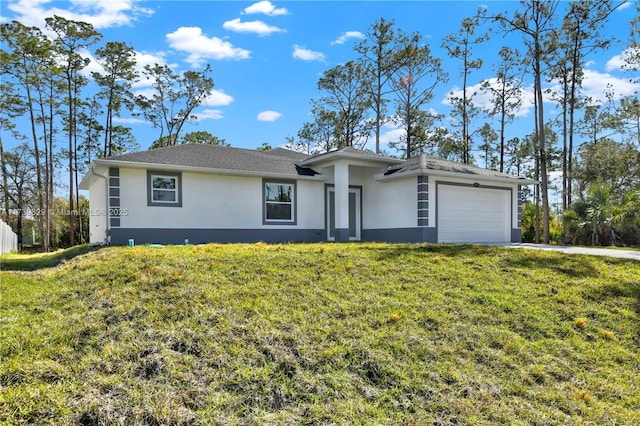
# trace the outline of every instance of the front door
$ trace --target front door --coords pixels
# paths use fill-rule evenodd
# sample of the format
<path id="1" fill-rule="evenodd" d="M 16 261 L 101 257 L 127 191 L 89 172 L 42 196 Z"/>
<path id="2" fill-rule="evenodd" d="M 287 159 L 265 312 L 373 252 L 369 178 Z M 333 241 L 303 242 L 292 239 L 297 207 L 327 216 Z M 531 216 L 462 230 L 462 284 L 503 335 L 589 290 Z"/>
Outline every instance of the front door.
<path id="1" fill-rule="evenodd" d="M 349 188 L 349 241 L 359 241 L 361 238 L 361 213 L 360 209 L 361 205 L 361 188 Z M 327 217 L 327 241 L 335 241 L 335 191 L 334 187 L 327 187 L 327 209 L 326 213 Z"/>

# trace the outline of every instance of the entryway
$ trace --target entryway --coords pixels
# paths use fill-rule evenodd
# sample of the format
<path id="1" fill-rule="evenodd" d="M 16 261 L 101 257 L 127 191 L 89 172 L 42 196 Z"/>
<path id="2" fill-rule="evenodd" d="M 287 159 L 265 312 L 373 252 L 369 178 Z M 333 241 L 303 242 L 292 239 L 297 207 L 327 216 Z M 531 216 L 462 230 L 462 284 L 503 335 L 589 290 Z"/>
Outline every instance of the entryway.
<path id="1" fill-rule="evenodd" d="M 361 188 L 355 188 L 351 187 L 349 191 L 349 241 L 360 241 L 361 237 L 361 231 L 362 227 L 361 220 Z M 335 215 L 335 189 L 332 185 L 327 188 L 326 222 L 327 226 L 327 241 L 335 241 L 336 236 Z"/>

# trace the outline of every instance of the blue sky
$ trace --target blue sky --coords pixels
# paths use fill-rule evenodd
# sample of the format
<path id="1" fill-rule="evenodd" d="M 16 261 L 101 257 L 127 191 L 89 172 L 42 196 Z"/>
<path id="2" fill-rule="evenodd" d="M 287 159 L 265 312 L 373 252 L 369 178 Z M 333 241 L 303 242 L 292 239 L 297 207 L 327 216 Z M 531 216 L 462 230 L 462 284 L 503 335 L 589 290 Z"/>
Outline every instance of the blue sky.
<path id="1" fill-rule="evenodd" d="M 434 55 L 443 58 L 443 64 L 450 76 L 449 82 L 438 86 L 435 97 L 425 109 L 448 115 L 447 94 L 461 86 L 459 63 L 447 57 L 441 43 L 444 36 L 458 30 L 462 19 L 473 15 L 479 6 L 487 7 L 490 13 L 504 12 L 519 7 L 516 1 L 261 1 L 257 2 L 201 0 L 197 1 L 143 1 L 127 0 L 89 1 L 5 0 L 0 4 L 2 21 L 16 19 L 27 25 L 44 27 L 44 18 L 55 14 L 92 23 L 105 37 L 93 50 L 108 41 L 124 41 L 132 44 L 137 53 L 140 68 L 146 64 L 168 64 L 175 70 L 200 69 L 207 63 L 211 65 L 215 88 L 204 105 L 196 111 L 199 119 L 182 131 L 206 130 L 237 147 L 255 148 L 266 142 L 275 147 L 284 144 L 286 135 L 295 136 L 305 121 L 310 121 L 310 100 L 320 96 L 316 84 L 323 71 L 357 57 L 353 47 L 367 32 L 371 25 L 382 17 L 395 20 L 396 26 L 406 32 L 419 31 L 430 45 Z M 603 90 L 610 84 L 618 97 L 631 94 L 640 89 L 640 84 L 628 81 L 633 75 L 620 69 L 619 58 L 626 46 L 631 20 L 636 12 L 635 5 L 628 3 L 619 8 L 612 16 L 604 32 L 622 41 L 611 45 L 610 49 L 592 54 L 585 72 L 584 91 L 597 100 L 604 99 Z M 493 66 L 501 45 L 518 47 L 522 44 L 518 35 L 492 34 L 489 42 L 475 48 L 475 55 L 485 60 L 483 68 L 471 73 L 470 84 L 474 86 L 493 76 Z M 117 121 L 131 127 L 142 148 L 146 149 L 160 135 L 159 130 L 137 118 L 125 114 Z M 526 101 L 507 137 L 521 136 L 533 130 L 532 106 Z M 383 143 L 397 139 L 400 131 L 388 125 L 384 130 Z M 136 93 L 144 93 L 150 88 L 139 82 L 135 87 Z M 486 120 L 480 116 L 471 125 L 478 129 Z M 488 103 L 488 98 L 480 96 L 474 101 L 480 106 Z M 558 113 L 552 103 L 547 108 L 551 117 Z M 92 63 L 86 71 L 99 70 L 98 64 Z M 524 86 L 531 85 L 528 76 Z"/>

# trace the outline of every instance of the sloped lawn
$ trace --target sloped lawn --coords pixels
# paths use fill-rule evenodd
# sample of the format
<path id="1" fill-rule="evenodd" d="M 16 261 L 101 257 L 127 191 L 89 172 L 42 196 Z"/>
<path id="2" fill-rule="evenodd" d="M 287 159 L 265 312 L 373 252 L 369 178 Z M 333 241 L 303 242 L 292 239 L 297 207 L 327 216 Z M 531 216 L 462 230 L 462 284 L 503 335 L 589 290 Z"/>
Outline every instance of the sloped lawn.
<path id="1" fill-rule="evenodd" d="M 10 271 L 12 259 L 4 258 L 0 279 L 0 424 L 73 424 L 90 425 L 133 424 L 283 424 L 640 424 L 640 262 L 493 247 L 439 245 L 332 244 L 271 245 L 257 244 L 145 248 L 106 248 L 30 272 Z"/>

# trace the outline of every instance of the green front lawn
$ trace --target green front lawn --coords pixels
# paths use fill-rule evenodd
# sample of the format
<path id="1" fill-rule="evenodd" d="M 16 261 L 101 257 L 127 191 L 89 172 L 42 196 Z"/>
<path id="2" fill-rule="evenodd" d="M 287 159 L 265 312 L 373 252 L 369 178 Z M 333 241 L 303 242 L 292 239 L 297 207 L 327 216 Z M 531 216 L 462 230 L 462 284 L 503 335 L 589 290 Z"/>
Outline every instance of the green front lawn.
<path id="1" fill-rule="evenodd" d="M 274 245 L 256 244 L 147 248 L 114 247 L 93 251 L 48 269 L 27 256 L 23 260 L 34 272 L 0 270 L 0 424 L 283 424 L 640 424 L 640 262 L 521 249 L 459 245 L 315 244 Z M 2 257 L 4 267 L 12 261 Z"/>

